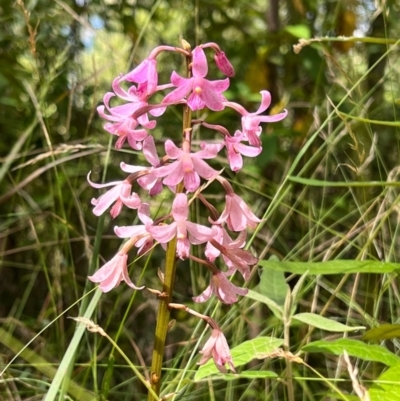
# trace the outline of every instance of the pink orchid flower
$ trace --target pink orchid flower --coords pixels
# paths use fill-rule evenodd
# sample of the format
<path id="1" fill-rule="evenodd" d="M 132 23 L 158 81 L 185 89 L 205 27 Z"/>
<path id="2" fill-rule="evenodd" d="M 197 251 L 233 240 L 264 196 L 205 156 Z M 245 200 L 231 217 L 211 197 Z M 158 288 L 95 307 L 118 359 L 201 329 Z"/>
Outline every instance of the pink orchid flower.
<path id="1" fill-rule="evenodd" d="M 261 116 L 259 115 L 269 108 L 271 101 L 271 95 L 269 91 L 264 90 L 259 93 L 261 93 L 262 98 L 260 106 L 256 112 L 251 113 L 247 111 L 244 107 L 236 103 L 232 102 L 225 102 L 225 105 L 234 109 L 242 115 L 242 132 L 247 140 L 248 140 L 251 146 L 260 147 L 261 145 L 261 140 L 259 138 L 263 129 L 259 126 L 261 122 L 277 122 L 283 120 L 288 114 L 287 110 L 284 110 L 284 112 L 274 115 L 270 116 Z"/>
<path id="2" fill-rule="evenodd" d="M 146 159 L 152 166 L 151 168 L 147 168 L 138 166 L 129 165 L 123 162 L 120 165 L 122 170 L 129 173 L 134 173 L 138 171 L 147 171 L 149 173 L 137 179 L 138 184 L 143 188 L 149 191 L 149 196 L 154 196 L 158 194 L 162 191 L 163 187 L 162 183 L 162 179 L 157 177 L 154 172 L 156 168 L 160 166 L 160 160 L 157 153 L 153 137 L 149 135 L 143 142 L 143 153 Z"/>
<path id="3" fill-rule="evenodd" d="M 184 140 L 183 149 L 178 148 L 171 140 L 167 140 L 165 144 L 165 150 L 170 159 L 176 159 L 176 161 L 168 165 L 159 168 L 154 171 L 155 177 L 165 177 L 163 181 L 164 184 L 170 186 L 176 186 L 183 180 L 185 188 L 189 192 L 194 192 L 200 186 L 200 176 L 208 181 L 220 173 L 213 169 L 202 159 L 210 159 L 215 158 L 222 146 L 220 145 L 209 145 L 203 146 L 203 149 L 194 153 L 190 153 L 188 144 Z"/>
<path id="4" fill-rule="evenodd" d="M 210 285 L 198 296 L 192 298 L 195 302 L 202 303 L 207 301 L 211 296 L 213 294 L 222 302 L 226 304 L 232 304 L 238 301 L 237 295 L 243 296 L 247 294 L 249 290 L 242 288 L 238 287 L 232 283 L 228 280 L 226 275 L 222 272 L 212 273 Z"/>
<path id="5" fill-rule="evenodd" d="M 174 222 L 168 225 L 164 225 L 154 226 L 150 224 L 146 224 L 146 230 L 152 235 L 154 239 L 161 243 L 167 243 L 177 236 L 177 254 L 181 259 L 185 259 L 189 255 L 190 247 L 190 243 L 197 245 L 204 243 L 211 239 L 214 234 L 214 229 L 188 221 L 187 222 L 189 211 L 187 195 L 183 193 L 177 193 L 172 205 L 172 215 Z"/>
<path id="6" fill-rule="evenodd" d="M 102 184 L 98 184 L 91 181 L 89 177 L 91 173 L 89 171 L 87 178 L 90 185 L 95 188 L 103 188 L 111 186 L 114 187 L 96 199 L 94 197 L 91 202 L 95 207 L 92 212 L 97 216 L 101 215 L 115 202 L 114 206 L 110 209 L 110 214 L 112 218 L 118 217 L 124 205 L 132 209 L 136 209 L 140 207 L 141 203 L 139 196 L 135 193 L 131 193 L 132 185 L 128 180 L 118 181 Z"/>
<path id="7" fill-rule="evenodd" d="M 108 292 L 119 285 L 121 281 L 125 281 L 130 287 L 136 290 L 141 290 L 145 287 L 138 287 L 134 285 L 130 279 L 128 274 L 127 265 L 128 255 L 125 253 L 117 253 L 113 258 L 102 267 L 92 276 L 87 277 L 93 282 L 96 283 L 100 283 L 100 289 L 104 292 Z"/>
<path id="8" fill-rule="evenodd" d="M 212 263 L 222 252 L 222 256 L 229 269 L 225 274 L 229 276 L 235 273 L 238 269 L 246 281 L 250 277 L 250 272 L 249 266 L 255 265 L 258 261 L 250 252 L 242 249 L 246 243 L 246 231 L 242 231 L 234 241 L 223 227 L 219 225 L 215 226 L 217 234 L 207 244 L 205 252 L 208 260 Z"/>
<path id="9" fill-rule="evenodd" d="M 114 92 L 107 92 L 103 99 L 104 105 L 98 106 L 97 111 L 101 117 L 112 122 L 104 124 L 104 128 L 110 133 L 119 137 L 115 146 L 118 150 L 122 147 L 126 140 L 133 149 L 138 150 L 142 149 L 141 143 L 148 135 L 146 129 L 153 129 L 156 125 L 156 121 L 149 121 L 148 114 L 144 113 L 136 118 L 132 116 L 136 111 L 147 106 L 147 102 L 140 93 L 138 93 L 137 89 L 133 84 L 127 92 L 120 86 L 121 78 L 116 78 L 113 82 L 113 88 Z M 130 103 L 125 104 L 112 107 L 110 105 L 110 100 L 116 96 Z M 148 110 L 152 116 L 161 116 L 164 112 L 166 107 L 159 107 Z M 144 128 L 138 128 L 140 124 Z M 106 108 L 109 114 L 105 113 Z"/>
<path id="10" fill-rule="evenodd" d="M 135 243 L 135 247 L 139 248 L 138 251 L 138 255 L 145 254 L 153 245 L 153 237 L 146 229 L 146 224 L 152 225 L 153 221 L 150 217 L 150 209 L 149 204 L 143 203 L 138 210 L 138 216 L 143 225 L 127 226 L 115 226 L 114 231 L 117 236 L 123 238 L 142 237 Z"/>
<path id="11" fill-rule="evenodd" d="M 213 222 L 215 224 L 222 224 L 225 222 L 227 223 L 229 230 L 237 232 L 245 230 L 248 227 L 254 229 L 258 226 L 257 225 L 261 220 L 255 216 L 243 199 L 234 193 L 233 189 L 227 181 L 221 177 L 219 179 L 223 184 L 227 192 L 225 197 L 226 201 L 225 208 L 220 217 L 217 221 Z"/>
<path id="12" fill-rule="evenodd" d="M 227 372 L 225 365 L 228 364 L 231 371 L 236 372 L 233 361 L 227 341 L 221 330 L 217 328 L 212 329 L 211 337 L 207 341 L 200 352 L 202 355 L 202 357 L 198 363 L 200 365 L 204 365 L 209 359 L 213 358 L 215 364 L 219 371 L 223 373 Z"/>
<path id="13" fill-rule="evenodd" d="M 154 93 L 157 87 L 158 82 L 157 63 L 156 59 L 149 57 L 141 62 L 137 67 L 123 77 L 122 79 L 130 82 L 134 82 L 139 84 L 140 91 L 144 94 L 148 96 Z"/>
<path id="14" fill-rule="evenodd" d="M 262 147 L 248 146 L 241 143 L 245 138 L 245 135 L 241 131 L 237 130 L 233 137 L 229 135 L 224 137 L 225 144 L 227 149 L 227 155 L 231 170 L 236 172 L 240 170 L 243 166 L 243 160 L 242 155 L 250 157 L 255 157 L 259 155 L 262 151 Z"/>
<path id="15" fill-rule="evenodd" d="M 208 66 L 206 57 L 202 48 L 198 46 L 192 52 L 192 78 L 184 78 L 180 76 L 174 71 L 171 76 L 171 83 L 178 88 L 171 92 L 163 99 L 162 103 L 176 103 L 180 101 L 186 96 L 191 93 L 187 99 L 187 103 L 192 111 L 200 110 L 207 106 L 211 110 L 218 111 L 224 109 L 224 104 L 225 98 L 221 93 L 228 89 L 229 85 L 229 79 L 211 81 L 204 78 L 208 72 Z"/>

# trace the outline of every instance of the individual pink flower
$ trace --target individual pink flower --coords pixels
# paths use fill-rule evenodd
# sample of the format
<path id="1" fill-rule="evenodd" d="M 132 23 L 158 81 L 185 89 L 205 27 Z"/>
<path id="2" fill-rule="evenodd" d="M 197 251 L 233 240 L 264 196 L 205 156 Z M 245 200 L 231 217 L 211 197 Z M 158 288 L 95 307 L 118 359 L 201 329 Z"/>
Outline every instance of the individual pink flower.
<path id="1" fill-rule="evenodd" d="M 221 253 L 224 260 L 229 269 L 225 274 L 228 276 L 232 275 L 237 270 L 239 270 L 244 279 L 248 279 L 250 275 L 250 271 L 249 266 L 255 265 L 258 261 L 250 252 L 242 249 L 246 243 L 246 231 L 242 231 L 235 240 L 231 238 L 225 229 L 221 226 L 216 225 L 215 228 L 217 233 L 212 240 L 207 243 L 205 253 L 209 261 L 213 262 Z"/>
<path id="2" fill-rule="evenodd" d="M 208 181 L 219 174 L 216 170 L 212 169 L 203 159 L 214 159 L 221 148 L 221 145 L 204 145 L 201 151 L 190 153 L 188 142 L 184 141 L 183 145 L 183 149 L 178 148 L 170 139 L 165 142 L 165 149 L 166 153 L 170 159 L 176 159 L 176 161 L 168 165 L 160 167 L 154 171 L 155 177 L 165 177 L 163 181 L 164 184 L 170 186 L 176 186 L 183 180 L 185 188 L 189 192 L 194 192 L 200 186 L 200 176 Z"/>
<path id="3" fill-rule="evenodd" d="M 162 178 L 157 177 L 154 172 L 156 167 L 159 167 L 161 163 L 157 153 L 153 137 L 149 135 L 143 142 L 143 153 L 146 159 L 152 166 L 151 168 L 140 167 L 138 166 L 129 165 L 123 162 L 121 164 L 121 169 L 126 172 L 133 173 L 139 171 L 146 171 L 147 169 L 148 174 L 144 175 L 137 180 L 138 184 L 143 188 L 149 191 L 149 196 L 154 196 L 158 194 L 162 191 L 163 187 L 162 182 Z"/>
<path id="4" fill-rule="evenodd" d="M 87 277 L 93 282 L 96 283 L 100 283 L 100 289 L 104 292 L 108 292 L 119 285 L 121 281 L 125 281 L 130 287 L 136 290 L 140 290 L 144 288 L 135 286 L 130 279 L 128 274 L 127 265 L 128 255 L 125 253 L 117 253 L 113 258 L 102 267 L 92 276 Z"/>
<path id="5" fill-rule="evenodd" d="M 213 294 L 222 302 L 226 304 L 232 304 L 238 301 L 237 295 L 243 296 L 247 294 L 249 290 L 242 288 L 238 287 L 229 281 L 226 275 L 222 272 L 212 273 L 210 285 L 198 296 L 192 298 L 195 302 L 202 303 L 207 301 L 211 296 Z"/>
<path id="6" fill-rule="evenodd" d="M 92 212 L 97 216 L 101 215 L 114 203 L 115 203 L 109 212 L 113 219 L 120 214 L 123 205 L 124 205 L 132 209 L 136 209 L 140 207 L 141 201 L 137 194 L 131 192 L 132 188 L 132 184 L 128 180 L 118 181 L 102 184 L 93 183 L 89 178 L 91 172 L 89 172 L 87 179 L 90 185 L 95 188 L 103 188 L 111 186 L 114 187 L 96 199 L 94 197 L 91 202 L 95 207 Z"/>
<path id="7" fill-rule="evenodd" d="M 140 109 L 149 107 L 146 99 L 142 94 L 138 93 L 137 88 L 133 85 L 126 91 L 120 86 L 121 78 L 115 78 L 112 85 L 114 92 L 107 92 L 103 99 L 104 105 L 98 106 L 97 111 L 101 117 L 112 122 L 104 124 L 104 128 L 110 133 L 119 137 L 115 146 L 118 150 L 122 147 L 126 140 L 133 149 L 138 150 L 142 150 L 141 142 L 148 136 L 147 129 L 153 129 L 156 125 L 156 121 L 149 121 L 147 112 L 142 114 L 136 118 L 133 117 L 133 114 Z M 166 107 L 157 107 L 155 108 L 149 108 L 149 113 L 154 116 L 161 116 L 164 112 Z M 116 96 L 128 102 L 124 104 L 112 107 L 110 105 L 110 100 Z M 104 113 L 106 109 L 109 114 Z"/>
<path id="8" fill-rule="evenodd" d="M 140 237 L 135 243 L 135 247 L 139 248 L 138 251 L 138 255 L 141 255 L 147 252 L 153 245 L 153 239 L 152 235 L 148 232 L 146 228 L 146 224 L 152 225 L 153 221 L 150 217 L 150 209 L 149 204 L 143 203 L 138 210 L 138 216 L 143 225 L 127 226 L 115 226 L 114 231 L 117 236 L 121 238 L 125 238 Z"/>
<path id="9" fill-rule="evenodd" d="M 140 84 L 139 88 L 141 92 L 148 96 L 154 93 L 156 89 L 158 83 L 157 62 L 155 58 L 147 58 L 140 63 L 137 67 L 123 77 L 122 79 L 130 82 L 134 82 Z"/>
<path id="10" fill-rule="evenodd" d="M 200 365 L 204 365 L 209 359 L 213 358 L 215 364 L 219 371 L 223 373 L 227 372 L 225 365 L 228 364 L 232 372 L 236 373 L 229 347 L 226 339 L 221 330 L 217 328 L 212 329 L 211 337 L 207 341 L 200 352 L 202 355 L 202 357 L 198 363 Z"/>
<path id="11" fill-rule="evenodd" d="M 259 155 L 262 151 L 262 147 L 248 146 L 241 143 L 245 138 L 245 135 L 237 129 L 234 136 L 225 136 L 224 139 L 227 150 L 227 155 L 231 170 L 236 172 L 240 170 L 243 166 L 243 160 L 242 155 L 250 157 L 255 157 Z"/>
<path id="12" fill-rule="evenodd" d="M 287 110 L 284 110 L 284 112 L 274 115 L 270 116 L 258 116 L 266 110 L 267 110 L 271 103 L 271 96 L 269 92 L 264 90 L 259 93 L 261 93 L 262 98 L 260 106 L 256 112 L 251 113 L 247 111 L 244 107 L 236 103 L 232 102 L 225 102 L 225 106 L 231 107 L 237 111 L 242 115 L 242 132 L 247 140 L 248 140 L 251 146 L 260 147 L 261 145 L 261 140 L 259 138 L 263 129 L 259 126 L 261 122 L 275 122 L 283 120 L 288 114 Z"/>
<path id="13" fill-rule="evenodd" d="M 161 243 L 167 243 L 177 236 L 177 254 L 181 259 L 185 259 L 189 255 L 190 247 L 190 243 L 197 245 L 204 243 L 211 239 L 214 234 L 214 229 L 202 225 L 187 221 L 189 211 L 187 195 L 183 193 L 177 193 L 172 205 L 172 215 L 174 222 L 168 225 L 162 225 L 154 226 L 150 224 L 146 224 L 146 230 L 152 235 L 154 239 Z"/>
<path id="14" fill-rule="evenodd" d="M 254 229 L 258 226 L 257 225 L 261 220 L 255 216 L 243 199 L 237 195 L 232 191 L 227 193 L 225 198 L 226 202 L 225 208 L 218 220 L 213 223 L 217 224 L 221 224 L 226 222 L 229 229 L 237 232 L 245 230 L 248 227 Z"/>
<path id="15" fill-rule="evenodd" d="M 176 103 L 180 101 L 186 96 L 191 93 L 187 99 L 187 103 L 192 111 L 200 110 L 207 106 L 211 110 L 218 111 L 224 109 L 224 104 L 225 98 L 222 94 L 229 86 L 229 79 L 210 81 L 204 78 L 208 72 L 208 66 L 206 57 L 202 48 L 198 46 L 192 52 L 192 78 L 184 78 L 180 76 L 174 71 L 171 76 L 171 83 L 178 88 L 171 92 L 163 99 L 162 103 Z"/>

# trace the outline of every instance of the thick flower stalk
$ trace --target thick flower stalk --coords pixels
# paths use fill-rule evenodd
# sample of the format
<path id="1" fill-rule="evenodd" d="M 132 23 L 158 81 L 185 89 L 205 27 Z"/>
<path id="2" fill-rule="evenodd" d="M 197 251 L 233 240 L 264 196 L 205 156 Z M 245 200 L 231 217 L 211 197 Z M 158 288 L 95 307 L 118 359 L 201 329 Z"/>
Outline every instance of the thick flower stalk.
<path id="1" fill-rule="evenodd" d="M 224 93 L 229 87 L 234 70 L 225 53 L 214 43 L 207 43 L 192 49 L 185 41 L 183 47 L 159 46 L 152 51 L 147 58 L 130 72 L 114 79 L 111 92 L 106 93 L 103 99 L 104 104 L 98 107 L 98 114 L 106 120 L 105 130 L 118 138 L 114 146 L 120 150 L 124 145 L 142 153 L 148 164 L 144 165 L 121 163 L 122 179 L 106 184 L 97 184 L 88 179 L 89 184 L 94 188 L 111 188 L 92 201 L 94 214 L 99 216 L 111 207 L 110 214 L 113 219 L 118 217 L 124 207 L 135 210 L 141 223 L 133 226 L 114 226 L 115 234 L 126 241 L 116 255 L 89 278 L 93 283 L 98 283 L 102 291 L 107 292 L 118 286 L 123 281 L 136 291 L 146 287 L 138 287 L 130 280 L 128 254 L 137 247 L 137 255 L 143 255 L 159 243 L 166 251 L 166 262 L 164 268 L 164 280 L 162 290 L 150 290 L 159 295 L 160 303 L 157 319 L 156 338 L 150 375 L 152 389 L 159 395 L 161 380 L 161 367 L 169 319 L 169 309 L 178 305 L 171 302 L 177 261 L 189 258 L 196 261 L 209 270 L 210 284 L 201 294 L 193 297 L 194 302 L 202 303 L 214 296 L 223 303 L 230 304 L 237 302 L 238 297 L 247 295 L 247 289 L 238 287 L 229 280 L 237 270 L 246 281 L 250 275 L 250 268 L 259 260 L 246 249 L 246 230 L 256 228 L 260 220 L 215 166 L 214 160 L 224 148 L 231 171 L 238 173 L 244 165 L 244 157 L 257 157 L 262 151 L 261 143 L 262 123 L 278 122 L 287 116 L 286 110 L 273 116 L 263 114 L 272 102 L 269 92 L 261 90 L 261 104 L 256 112 L 247 111 L 242 105 L 226 99 Z M 235 369 L 226 338 L 214 320 L 183 306 L 181 308 L 205 320 L 212 328 L 211 336 L 202 349 L 199 365 L 213 359 L 220 372 L 226 372 L 226 365 L 233 373 Z M 178 107 L 183 109 L 183 126 L 180 140 L 165 138 L 163 155 L 157 146 L 151 131 L 157 126 L 162 128 L 162 116 L 167 108 Z M 191 119 L 191 112 L 206 109 L 218 111 L 229 108 L 237 114 L 238 127 L 232 135 L 224 126 Z M 170 82 L 160 84 L 158 73 L 158 56 L 165 52 L 177 52 L 186 58 L 186 72 L 184 77 L 174 70 L 171 75 Z M 150 216 L 155 197 L 163 191 L 170 194 L 172 208 L 165 214 L 155 219 Z M 210 181 L 217 181 L 225 193 L 225 206 L 217 207 L 208 201 L 205 189 Z M 190 207 L 195 198 L 199 198 L 209 212 L 204 219 L 209 225 L 200 224 L 190 220 Z M 199 148 L 192 145 L 192 128 L 199 124 L 220 138 L 216 141 L 201 140 Z M 208 79 L 209 66 L 206 51 L 212 51 L 216 68 L 225 75 L 225 79 Z M 194 256 L 192 246 L 202 246 L 204 257 Z M 162 93 L 161 103 L 154 102 L 155 94 Z M 150 393 L 149 400 L 155 399 Z"/>

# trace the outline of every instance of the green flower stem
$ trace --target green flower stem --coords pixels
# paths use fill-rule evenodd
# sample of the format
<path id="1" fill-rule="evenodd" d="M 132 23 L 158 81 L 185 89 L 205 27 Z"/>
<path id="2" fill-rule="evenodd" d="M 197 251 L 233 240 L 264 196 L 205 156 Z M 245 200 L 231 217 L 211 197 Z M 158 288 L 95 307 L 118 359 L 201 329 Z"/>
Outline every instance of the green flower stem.
<path id="1" fill-rule="evenodd" d="M 177 240 L 176 237 L 169 242 L 167 247 L 163 291 L 167 295 L 163 298 L 160 298 L 160 302 L 158 311 L 152 360 L 151 371 L 151 389 L 159 396 L 161 381 L 161 371 L 163 359 L 165 344 L 170 316 L 170 312 L 168 305 L 171 301 L 174 282 L 176 269 L 176 250 Z M 155 401 L 156 399 L 150 391 L 148 397 L 148 401 Z"/>
<path id="2" fill-rule="evenodd" d="M 170 317 L 169 303 L 171 302 L 175 276 L 177 260 L 176 255 L 177 239 L 176 237 L 168 243 L 166 254 L 166 258 L 163 288 L 164 297 L 160 297 L 160 302 L 158 311 L 153 352 L 152 356 L 151 373 L 151 389 L 159 396 L 162 376 L 161 373 L 166 339 Z M 191 110 L 186 104 L 183 111 L 183 140 L 187 134 L 188 136 L 187 131 L 192 128 Z M 183 183 L 177 186 L 176 194 L 183 191 Z M 150 391 L 148 397 L 148 401 L 155 401 L 156 399 Z M 190 73 L 189 65 L 191 60 L 187 57 L 187 65 L 188 77 Z"/>

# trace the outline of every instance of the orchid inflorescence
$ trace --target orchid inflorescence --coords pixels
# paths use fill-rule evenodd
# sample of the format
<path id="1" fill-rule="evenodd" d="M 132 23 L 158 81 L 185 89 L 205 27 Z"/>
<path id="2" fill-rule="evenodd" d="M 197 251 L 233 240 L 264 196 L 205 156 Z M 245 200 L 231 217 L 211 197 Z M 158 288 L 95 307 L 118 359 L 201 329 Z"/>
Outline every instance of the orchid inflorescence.
<path id="1" fill-rule="evenodd" d="M 256 228 L 260 220 L 221 174 L 207 163 L 225 148 L 228 162 L 232 171 L 237 172 L 243 167 L 243 156 L 252 157 L 258 156 L 262 150 L 260 136 L 262 132 L 261 123 L 275 122 L 286 118 L 287 111 L 271 116 L 261 114 L 270 107 L 271 97 L 269 91 L 261 91 L 261 104 L 257 112 L 248 112 L 242 105 L 227 100 L 222 93 L 231 85 L 229 78 L 234 76 L 234 69 L 223 51 L 214 43 L 203 44 L 192 50 L 184 40 L 182 48 L 167 46 L 156 47 L 147 58 L 128 74 L 115 78 L 112 85 L 113 91 L 105 94 L 102 105 L 97 108 L 99 115 L 107 121 L 104 127 L 110 134 L 117 136 L 115 147 L 119 149 L 127 142 L 132 149 L 142 152 L 149 166 L 137 166 L 121 163 L 121 170 L 129 175 L 123 180 L 102 184 L 93 183 L 88 176 L 89 184 L 96 188 L 111 187 L 108 191 L 92 201 L 94 214 L 100 216 L 112 205 L 110 212 L 112 218 L 117 218 L 124 206 L 136 210 L 141 224 L 130 226 L 115 226 L 114 231 L 119 238 L 128 238 L 116 255 L 88 279 L 98 284 L 103 292 L 109 292 L 123 281 L 137 291 L 146 288 L 136 286 L 131 280 L 128 273 L 128 252 L 134 247 L 138 248 L 137 255 L 143 255 L 159 243 L 165 248 L 170 241 L 176 238 L 176 256 L 182 260 L 189 258 L 201 263 L 211 271 L 210 285 L 199 295 L 192 299 L 196 302 L 205 302 L 214 294 L 222 303 L 231 304 L 237 301 L 239 295 L 247 295 L 247 289 L 237 287 L 229 279 L 237 270 L 246 281 L 250 275 L 250 267 L 259 261 L 246 249 L 246 230 Z M 230 107 L 240 115 L 241 128 L 231 134 L 224 126 L 211 124 L 201 120 L 189 120 L 190 125 L 182 130 L 182 143 L 176 144 L 170 138 L 165 141 L 165 155 L 160 158 L 151 131 L 157 124 L 156 118 L 161 116 L 167 108 L 176 105 L 183 105 L 189 112 L 207 109 L 216 112 Z M 234 372 L 233 362 L 226 339 L 213 319 L 204 317 L 212 329 L 212 335 L 203 348 L 200 364 L 205 364 L 211 357 L 221 371 L 225 371 L 226 362 Z M 178 52 L 188 59 L 188 77 L 183 77 L 173 70 L 169 83 L 159 85 L 156 58 L 163 52 Z M 150 216 L 150 199 L 161 192 L 165 186 L 175 195 L 170 213 L 154 221 Z M 221 215 L 202 193 L 201 178 L 207 183 L 213 181 L 219 182 L 226 194 L 226 203 Z M 195 198 L 199 199 L 210 213 L 208 226 L 190 221 L 189 207 Z M 196 124 L 219 133 L 219 140 L 201 142 L 197 150 L 192 143 L 192 129 Z M 212 49 L 217 68 L 227 77 L 222 80 L 207 80 L 208 66 L 205 49 Z M 205 244 L 205 259 L 195 257 L 191 252 L 191 245 Z M 159 103 L 151 103 L 154 94 L 169 91 Z M 214 263 L 219 256 L 227 268 L 223 271 Z M 110 101 L 116 97 L 124 101 L 121 105 L 111 106 Z M 142 188 L 140 197 L 132 188 Z M 149 192 L 144 202 L 143 190 Z M 231 237 L 237 232 L 236 238 Z"/>

